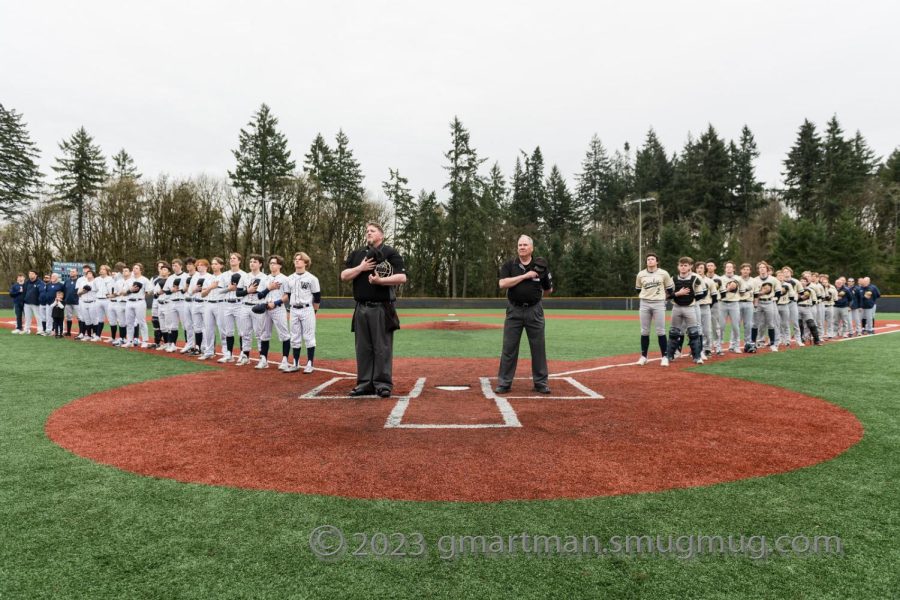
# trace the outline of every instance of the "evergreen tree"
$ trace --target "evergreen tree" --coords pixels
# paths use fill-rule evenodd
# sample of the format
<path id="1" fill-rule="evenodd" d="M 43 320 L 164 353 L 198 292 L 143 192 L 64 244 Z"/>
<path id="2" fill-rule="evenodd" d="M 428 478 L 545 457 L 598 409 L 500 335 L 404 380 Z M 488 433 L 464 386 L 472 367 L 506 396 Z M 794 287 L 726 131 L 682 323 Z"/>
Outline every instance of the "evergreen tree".
<path id="1" fill-rule="evenodd" d="M 262 253 L 266 253 L 266 241 L 269 237 L 272 220 L 269 214 L 269 202 L 296 166 L 287 147 L 287 137 L 277 129 L 278 120 L 264 102 L 248 125 L 248 129 L 241 129 L 239 136 L 239 149 L 231 151 L 237 163 L 235 170 L 227 172 L 233 184 L 244 195 L 262 203 Z"/>
<path id="2" fill-rule="evenodd" d="M 576 191 L 578 211 L 582 219 L 590 223 L 595 230 L 608 215 L 613 207 L 613 178 L 612 165 L 607 153 L 599 137 L 593 134 L 581 166 L 581 172 L 576 176 L 577 184 Z"/>
<path id="3" fill-rule="evenodd" d="M 896 148 L 890 155 L 878 171 L 878 175 L 880 179 L 885 185 L 896 184 L 900 184 L 900 148 Z"/>
<path id="4" fill-rule="evenodd" d="M 447 210 L 448 229 L 451 252 L 450 257 L 450 292 L 452 297 L 457 297 L 458 292 L 462 292 L 462 297 L 466 297 L 469 272 L 468 264 L 474 264 L 473 258 L 477 260 L 483 236 L 484 221 L 478 197 L 483 185 L 478 174 L 478 168 L 485 159 L 479 159 L 476 150 L 470 145 L 470 135 L 458 118 L 454 117 L 451 127 L 451 148 L 445 155 L 449 165 L 443 167 L 448 171 L 449 181 L 445 186 L 449 191 Z"/>
<path id="5" fill-rule="evenodd" d="M 664 148 L 658 139 L 652 127 L 648 132 L 643 145 L 637 152 L 635 159 L 634 172 L 634 194 L 639 197 L 647 197 L 653 194 L 661 194 L 670 186 L 673 175 L 673 166 L 671 161 L 668 157 Z"/>
<path id="6" fill-rule="evenodd" d="M 731 164 L 733 196 L 728 217 L 728 231 L 732 232 L 737 224 L 748 218 L 761 206 L 763 201 L 762 196 L 763 187 L 756 177 L 754 161 L 760 156 L 753 134 L 745 124 L 742 128 L 739 147 L 732 142 L 729 146 L 729 153 Z"/>
<path id="7" fill-rule="evenodd" d="M 853 139 L 850 143 L 850 169 L 854 187 L 859 187 L 862 183 L 873 175 L 878 169 L 881 160 L 869 146 L 867 141 L 858 129 Z"/>
<path id="8" fill-rule="evenodd" d="M 408 247 L 407 241 L 410 233 L 409 226 L 413 218 L 414 198 L 408 185 L 408 179 L 399 175 L 399 170 L 389 169 L 389 180 L 382 182 L 382 189 L 387 199 L 392 203 L 394 211 L 394 233 L 396 245 L 405 251 Z"/>
<path id="9" fill-rule="evenodd" d="M 823 154 L 821 141 L 814 124 L 805 119 L 798 132 L 796 140 L 784 162 L 785 169 L 784 174 L 786 188 L 784 194 L 784 198 L 787 205 L 795 210 L 801 218 L 815 218 L 819 212 L 816 198 L 816 194 L 823 167 Z"/>
<path id="10" fill-rule="evenodd" d="M 332 152 L 330 148 L 320 132 L 316 137 L 311 145 L 309 152 L 305 156 L 303 171 L 318 184 L 328 179 L 328 173 L 332 160 Z"/>
<path id="11" fill-rule="evenodd" d="M 22 116 L 13 109 L 7 109 L 0 103 L 0 217 L 10 219 L 21 215 L 30 203 L 37 199 L 41 184 L 42 175 L 38 168 L 39 152 L 31 139 Z"/>
<path id="12" fill-rule="evenodd" d="M 363 187 L 363 174 L 359 162 L 355 159 L 349 144 L 349 139 L 343 131 L 339 130 L 327 169 L 327 176 L 322 184 L 325 195 L 334 214 L 329 222 L 327 239 L 331 240 L 334 260 L 341 264 L 353 247 L 362 241 L 364 233 L 365 209 L 365 191 Z M 338 289 L 344 288 L 338 277 Z"/>
<path id="13" fill-rule="evenodd" d="M 520 231 L 528 231 L 533 233 L 536 229 L 539 211 L 537 207 L 531 204 L 525 169 L 522 164 L 521 157 L 517 156 L 512 181 L 511 201 L 509 205 L 508 220 L 513 227 Z"/>
<path id="14" fill-rule="evenodd" d="M 53 169 L 57 174 L 57 180 L 54 186 L 56 204 L 64 209 L 76 211 L 77 221 L 77 250 L 80 256 L 85 253 L 84 236 L 85 213 L 89 200 L 96 198 L 107 178 L 106 160 L 100 148 L 93 143 L 93 139 L 82 126 L 68 139 L 60 142 L 59 147 L 63 155 L 57 158 Z"/>
<path id="15" fill-rule="evenodd" d="M 541 149 L 537 146 L 530 157 L 523 152 L 524 162 L 524 169 L 521 176 L 521 181 L 514 181 L 521 185 L 521 189 L 514 189 L 513 206 L 513 223 L 521 231 L 532 233 L 537 232 L 540 228 L 544 212 L 546 208 L 546 191 L 544 185 L 544 163 Z"/>
<path id="16" fill-rule="evenodd" d="M 140 179 L 141 175 L 137 170 L 134 160 L 124 149 L 120 149 L 120 151 L 112 157 L 113 161 L 113 169 L 112 176 L 118 179 L 130 178 L 134 180 Z"/>
<path id="17" fill-rule="evenodd" d="M 623 202 L 632 196 L 634 191 L 634 171 L 630 154 L 630 145 L 626 142 L 621 150 L 616 150 L 611 161 L 610 210 L 611 216 L 616 223 L 620 222 L 623 215 Z"/>
<path id="18" fill-rule="evenodd" d="M 558 167 L 554 164 L 547 179 L 546 185 L 547 203 L 547 210 L 544 217 L 546 233 L 558 235 L 560 240 L 564 241 L 579 229 L 578 218 L 573 197 Z"/>
<path id="19" fill-rule="evenodd" d="M 852 171 L 853 165 L 852 149 L 850 144 L 844 137 L 844 133 L 836 117 L 834 115 L 828 122 L 823 148 L 823 154 L 818 191 L 818 197 L 819 215 L 825 218 L 826 226 L 830 229 L 842 210 L 847 196 L 853 186 L 854 178 Z"/>

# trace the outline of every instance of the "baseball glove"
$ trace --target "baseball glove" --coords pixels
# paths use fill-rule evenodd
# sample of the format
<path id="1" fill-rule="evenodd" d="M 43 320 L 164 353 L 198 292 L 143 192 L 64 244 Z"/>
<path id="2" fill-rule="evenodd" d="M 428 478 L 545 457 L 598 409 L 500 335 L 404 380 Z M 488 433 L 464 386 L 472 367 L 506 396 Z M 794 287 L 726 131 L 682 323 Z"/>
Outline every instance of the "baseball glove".
<path id="1" fill-rule="evenodd" d="M 810 291 L 805 289 L 801 291 L 799 295 L 800 299 L 804 301 L 810 299 L 811 295 Z"/>
<path id="2" fill-rule="evenodd" d="M 727 291 L 733 293 L 738 291 L 738 283 L 734 281 L 732 281 L 728 283 L 727 287 Z"/>
<path id="3" fill-rule="evenodd" d="M 230 280 L 231 284 L 237 285 L 240 281 L 241 277 L 241 273 L 233 273 Z"/>
<path id="4" fill-rule="evenodd" d="M 175 278 L 173 281 L 173 287 L 179 287 L 181 282 L 181 278 L 179 277 L 180 278 Z"/>
<path id="5" fill-rule="evenodd" d="M 258 303 L 253 306 L 251 310 L 254 313 L 258 314 L 262 314 L 266 312 L 267 308 L 267 304 L 263 303 Z"/>
<path id="6" fill-rule="evenodd" d="M 547 272 L 549 266 L 547 260 L 542 257 L 538 257 L 534 259 L 532 270 L 540 276 Z"/>
<path id="7" fill-rule="evenodd" d="M 88 292 L 92 290 L 92 287 L 89 285 L 84 285 L 82 289 L 83 291 Z"/>
<path id="8" fill-rule="evenodd" d="M 134 282 L 131 288 L 131 292 L 134 293 L 140 292 L 143 286 L 142 282 Z"/>
<path id="9" fill-rule="evenodd" d="M 767 296 L 772 293 L 773 289 L 773 288 L 772 284 L 768 283 L 764 283 L 760 288 L 760 295 Z"/>
<path id="10" fill-rule="evenodd" d="M 202 277 L 198 279 L 197 284 L 198 287 L 202 287 L 204 283 L 204 277 L 203 279 Z"/>
<path id="11" fill-rule="evenodd" d="M 380 263 L 384 261 L 384 257 L 383 252 L 381 248 L 369 247 L 366 252 L 365 259 L 370 259 L 374 260 L 376 264 Z"/>

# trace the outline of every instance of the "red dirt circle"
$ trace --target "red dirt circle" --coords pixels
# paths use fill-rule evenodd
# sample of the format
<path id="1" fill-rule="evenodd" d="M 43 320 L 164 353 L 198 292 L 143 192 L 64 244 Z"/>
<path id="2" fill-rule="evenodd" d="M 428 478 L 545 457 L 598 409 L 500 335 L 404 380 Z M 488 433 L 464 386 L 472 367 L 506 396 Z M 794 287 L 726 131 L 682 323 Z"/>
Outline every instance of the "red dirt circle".
<path id="1" fill-rule="evenodd" d="M 543 397 L 531 391 L 528 362 L 523 360 L 511 394 L 498 401 L 491 391 L 497 360 L 396 359 L 394 398 L 346 398 L 356 379 L 320 370 L 308 376 L 235 367 L 132 385 L 80 398 L 52 413 L 45 428 L 51 440 L 75 454 L 138 474 L 206 484 L 371 499 L 482 501 L 596 497 L 708 485 L 795 470 L 835 457 L 862 438 L 862 426 L 851 413 L 824 401 L 780 388 L 700 374 L 676 368 L 662 372 L 657 364 L 596 369 L 630 360 L 631 356 L 577 363 L 551 362 L 553 395 Z M 354 372 L 352 360 L 322 364 L 335 371 Z"/>

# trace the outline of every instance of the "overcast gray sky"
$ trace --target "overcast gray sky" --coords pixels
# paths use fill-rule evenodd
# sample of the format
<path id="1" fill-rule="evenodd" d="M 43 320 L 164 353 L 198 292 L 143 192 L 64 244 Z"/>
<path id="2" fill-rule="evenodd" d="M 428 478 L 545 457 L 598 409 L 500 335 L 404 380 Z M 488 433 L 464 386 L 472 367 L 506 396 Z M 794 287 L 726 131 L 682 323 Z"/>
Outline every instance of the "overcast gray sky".
<path id="1" fill-rule="evenodd" d="M 725 138 L 736 138 L 745 123 L 754 131 L 761 152 L 757 173 L 769 186 L 780 183 L 781 163 L 804 117 L 821 126 L 835 112 L 848 133 L 860 129 L 880 156 L 900 145 L 900 42 L 900 2 L 773 1 L 769 2 L 582 1 L 329 2 L 117 1 L 0 1 L 0 102 L 24 114 L 48 175 L 59 142 L 83 124 L 109 156 L 124 146 L 146 175 L 226 174 L 240 131 L 263 101 L 271 106 L 299 164 L 317 131 L 330 140 L 343 127 L 364 170 L 367 188 L 378 194 L 389 168 L 399 168 L 414 189 L 440 189 L 444 183 L 443 156 L 449 144 L 448 125 L 454 114 L 469 128 L 475 148 L 510 174 L 518 150 L 541 146 L 548 166 L 556 162 L 572 184 L 592 134 L 597 133 L 610 151 L 628 141 L 636 148 L 652 125 L 669 151 L 681 149 L 689 131 L 698 134 L 711 122 Z"/>

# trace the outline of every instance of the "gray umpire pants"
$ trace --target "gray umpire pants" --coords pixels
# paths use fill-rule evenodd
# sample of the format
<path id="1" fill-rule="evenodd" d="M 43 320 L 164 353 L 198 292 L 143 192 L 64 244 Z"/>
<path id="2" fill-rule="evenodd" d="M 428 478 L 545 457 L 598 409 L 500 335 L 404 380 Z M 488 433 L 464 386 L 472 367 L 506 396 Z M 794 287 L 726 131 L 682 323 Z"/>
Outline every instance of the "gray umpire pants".
<path id="1" fill-rule="evenodd" d="M 392 390 L 393 386 L 392 377 L 392 364 L 393 332 L 387 331 L 386 312 L 381 303 L 357 303 L 353 318 L 357 367 L 357 385 L 371 386 L 377 391 L 384 389 Z"/>
<path id="2" fill-rule="evenodd" d="M 498 385 L 505 386 L 510 386 L 515 376 L 522 333 L 523 328 L 527 334 L 531 356 L 533 381 L 535 385 L 546 384 L 548 380 L 548 369 L 546 355 L 544 330 L 545 322 L 542 303 L 530 306 L 522 306 L 508 305 L 504 325 L 503 345 L 498 376 Z"/>

